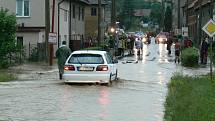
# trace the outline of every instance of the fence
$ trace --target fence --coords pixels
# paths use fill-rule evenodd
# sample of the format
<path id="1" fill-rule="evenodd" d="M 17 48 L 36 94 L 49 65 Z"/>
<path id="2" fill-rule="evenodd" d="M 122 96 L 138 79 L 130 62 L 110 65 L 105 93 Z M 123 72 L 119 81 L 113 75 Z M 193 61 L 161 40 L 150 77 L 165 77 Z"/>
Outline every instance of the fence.
<path id="1" fill-rule="evenodd" d="M 45 47 L 45 43 L 35 43 L 37 44 L 31 43 L 29 42 L 27 49 L 28 47 L 28 59 L 31 61 L 41 61 L 45 60 L 45 51 L 46 51 Z"/>
<path id="2" fill-rule="evenodd" d="M 78 50 L 83 48 L 83 40 L 84 42 L 83 38 L 84 39 L 83 35 L 76 34 L 72 34 L 74 35 L 71 35 L 71 40 L 69 42 L 69 46 L 72 51 Z"/>

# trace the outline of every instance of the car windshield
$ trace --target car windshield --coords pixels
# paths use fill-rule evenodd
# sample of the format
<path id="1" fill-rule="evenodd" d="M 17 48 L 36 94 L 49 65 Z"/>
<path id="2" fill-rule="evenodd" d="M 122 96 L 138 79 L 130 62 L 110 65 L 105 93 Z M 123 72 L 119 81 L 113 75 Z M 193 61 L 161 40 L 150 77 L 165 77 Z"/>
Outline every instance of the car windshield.
<path id="1" fill-rule="evenodd" d="M 159 35 L 160 38 L 166 38 L 166 36 L 164 35 Z"/>
<path id="2" fill-rule="evenodd" d="M 73 54 L 69 60 L 68 63 L 77 64 L 104 64 L 104 61 L 101 55 L 97 54 Z"/>

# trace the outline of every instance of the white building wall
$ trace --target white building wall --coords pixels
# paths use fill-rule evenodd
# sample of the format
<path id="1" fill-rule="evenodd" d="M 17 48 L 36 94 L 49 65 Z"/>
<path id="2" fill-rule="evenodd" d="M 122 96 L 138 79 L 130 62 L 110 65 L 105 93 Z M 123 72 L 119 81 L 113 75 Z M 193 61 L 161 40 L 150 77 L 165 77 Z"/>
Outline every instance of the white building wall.
<path id="1" fill-rule="evenodd" d="M 16 0 L 0 0 L 0 8 L 7 9 L 8 9 L 10 13 L 16 14 Z"/>
<path id="2" fill-rule="evenodd" d="M 61 4 L 60 9 L 60 21 L 59 19 L 60 23 L 60 34 L 59 32 L 60 36 L 60 43 L 63 41 L 67 41 L 68 44 L 69 40 L 68 42 L 69 34 L 69 2 L 65 2 Z M 65 19 L 65 13 L 67 17 L 65 22 Z"/>
<path id="3" fill-rule="evenodd" d="M 17 33 L 17 37 L 23 37 L 23 44 L 25 48 L 25 54 L 28 59 L 29 56 L 29 48 L 30 50 L 37 46 L 37 44 L 39 41 L 39 33 L 30 32 L 26 32 L 24 33 Z"/>
<path id="4" fill-rule="evenodd" d="M 72 3 L 77 7 L 75 7 L 76 11 L 75 9 L 76 13 L 76 17 L 74 19 L 72 15 L 71 18 L 72 16 L 72 22 L 71 26 L 72 30 L 72 34 L 79 34 L 84 35 L 85 31 L 85 25 L 83 20 L 82 22 L 82 15 L 80 21 L 78 17 L 79 11 L 78 13 L 79 5 L 82 9 L 83 7 L 83 6 L 76 4 Z"/>
<path id="5" fill-rule="evenodd" d="M 45 1 L 43 0 L 30 0 L 30 16 L 28 17 L 17 17 L 17 23 L 19 24 L 24 23 L 24 26 L 27 27 L 44 27 L 45 25 Z M 15 3 L 16 5 L 16 2 Z"/>
<path id="6" fill-rule="evenodd" d="M 45 0 L 29 0 L 30 2 L 30 16 L 28 17 L 17 17 L 17 23 L 21 25 L 24 25 L 24 27 L 45 27 Z M 69 19 L 68 17 L 66 22 L 64 19 L 65 10 L 67 11 L 67 15 L 69 18 L 69 1 L 66 0 L 61 4 L 60 9 L 60 22 L 59 20 L 60 31 L 59 35 L 61 35 L 61 40 L 58 40 L 60 44 L 62 39 L 63 40 L 67 39 L 67 46 L 69 43 Z M 21 32 L 17 33 L 17 36 L 22 36 L 23 38 L 23 42 L 24 46 L 28 46 L 29 42 L 32 43 L 36 44 L 38 42 L 45 41 L 44 36 L 44 29 L 40 29 L 42 30 L 39 32 Z M 71 22 L 71 34 L 75 34 L 84 35 L 85 31 L 84 32 L 85 26 L 84 22 L 85 23 L 82 19 L 82 15 L 80 20 L 78 20 L 78 7 L 81 6 L 81 8 L 85 7 L 76 3 L 71 3 L 76 5 L 76 17 L 74 20 L 71 13 L 71 17 L 72 19 Z M 0 0 L 0 7 L 8 8 L 10 13 L 16 13 L 16 0 Z M 58 3 L 63 0 L 56 0 L 55 5 L 54 31 L 52 32 L 58 32 Z M 52 23 L 52 13 L 53 5 L 52 0 L 50 0 L 50 31 L 51 33 Z M 59 44 L 55 44 L 54 47 L 54 54 L 57 49 Z"/>

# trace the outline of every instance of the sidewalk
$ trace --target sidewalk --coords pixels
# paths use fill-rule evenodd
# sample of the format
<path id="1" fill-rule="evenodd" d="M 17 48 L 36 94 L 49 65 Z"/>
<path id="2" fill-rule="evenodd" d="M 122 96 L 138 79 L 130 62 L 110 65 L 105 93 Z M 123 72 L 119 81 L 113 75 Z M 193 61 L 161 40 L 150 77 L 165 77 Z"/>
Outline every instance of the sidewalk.
<path id="1" fill-rule="evenodd" d="M 114 56 L 115 54 L 114 50 L 115 51 L 113 48 L 109 50 L 109 53 L 114 57 L 112 58 L 119 60 L 117 59 L 122 59 L 124 57 L 128 56 L 129 54 L 128 50 L 125 50 L 124 52 L 124 56 Z"/>
<path id="2" fill-rule="evenodd" d="M 47 64 L 43 62 L 34 62 L 30 63 L 25 63 L 17 66 L 9 67 L 9 69 L 8 69 L 10 73 L 15 74 L 18 78 L 18 80 L 34 80 L 45 79 L 43 78 L 48 79 L 46 78 L 52 79 L 56 79 L 54 78 L 58 79 L 58 69 L 56 64 L 54 64 L 51 66 L 50 66 Z"/>

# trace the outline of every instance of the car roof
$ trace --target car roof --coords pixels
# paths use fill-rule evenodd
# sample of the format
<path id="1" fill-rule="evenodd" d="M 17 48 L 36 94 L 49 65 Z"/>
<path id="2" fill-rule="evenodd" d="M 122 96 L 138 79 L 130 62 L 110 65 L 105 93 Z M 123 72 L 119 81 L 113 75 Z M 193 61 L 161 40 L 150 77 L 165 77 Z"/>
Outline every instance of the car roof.
<path id="1" fill-rule="evenodd" d="M 166 35 L 160 35 L 157 37 L 166 37 Z"/>
<path id="2" fill-rule="evenodd" d="M 78 50 L 71 53 L 74 54 L 84 54 L 82 53 L 89 54 L 103 54 L 108 53 L 106 51 L 96 50 Z"/>

